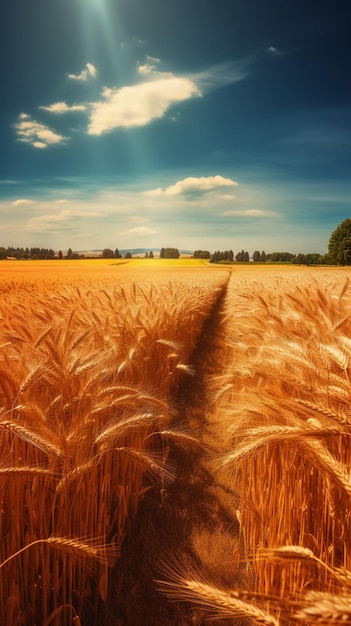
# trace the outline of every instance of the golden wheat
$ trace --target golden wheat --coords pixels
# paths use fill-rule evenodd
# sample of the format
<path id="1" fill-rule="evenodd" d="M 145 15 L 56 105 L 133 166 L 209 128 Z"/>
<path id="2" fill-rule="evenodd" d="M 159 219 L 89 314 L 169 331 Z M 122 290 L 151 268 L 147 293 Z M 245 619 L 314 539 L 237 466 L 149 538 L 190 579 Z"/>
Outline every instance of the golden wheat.
<path id="1" fill-rule="evenodd" d="M 0 307 L 0 446 L 5 452 L 0 464 L 0 501 L 2 513 L 0 520 L 0 566 L 6 573 L 0 584 L 0 622 L 6 626 L 36 622 L 62 626 L 72 623 L 72 612 L 61 607 L 73 607 L 76 622 L 84 612 L 88 596 L 91 620 L 108 593 L 109 573 L 143 494 L 158 481 L 159 489 L 174 479 L 175 472 L 167 442 L 172 436 L 171 422 L 175 413 L 173 398 L 184 377 L 192 373 L 190 358 L 208 315 L 227 279 L 226 271 L 200 277 L 167 274 L 160 282 L 156 275 L 119 274 L 119 285 L 114 274 L 96 282 L 97 270 L 83 280 L 77 272 L 64 279 L 58 272 L 41 280 L 7 283 Z M 97 545 L 97 537 L 105 537 L 101 545 Z"/>
<path id="2" fill-rule="evenodd" d="M 351 323 L 350 282 L 342 277 L 331 281 L 327 274 L 317 279 L 306 272 L 304 279 L 271 280 L 256 284 L 253 279 L 237 286 L 232 278 L 228 297 L 226 370 L 221 381 L 213 382 L 214 388 L 218 386 L 214 422 L 228 450 L 215 465 L 217 475 L 225 469 L 227 479 L 241 485 L 240 524 L 244 546 L 243 555 L 253 568 L 256 590 L 266 598 L 269 606 L 273 606 L 271 598 L 286 598 L 286 619 L 309 623 L 338 623 L 348 619 L 348 613 L 337 609 L 339 596 L 349 584 L 350 560 L 351 479 L 350 432 Z M 317 602 L 313 604 L 310 596 L 303 597 L 304 609 L 295 613 L 294 602 L 300 601 L 305 586 L 328 593 L 333 588 L 334 609 L 318 612 Z M 309 601 L 314 606 L 315 622 L 308 615 Z M 285 612 L 276 599 L 275 605 L 280 612 Z M 265 550 L 275 559 L 264 558 Z M 345 599 L 341 595 L 340 606 L 345 606 Z"/>

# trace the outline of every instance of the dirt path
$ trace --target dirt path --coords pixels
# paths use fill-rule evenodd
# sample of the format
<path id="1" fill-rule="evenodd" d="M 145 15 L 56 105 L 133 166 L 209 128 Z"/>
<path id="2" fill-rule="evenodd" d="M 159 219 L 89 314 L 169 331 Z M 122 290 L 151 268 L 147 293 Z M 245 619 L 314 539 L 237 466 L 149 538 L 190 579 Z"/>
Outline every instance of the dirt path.
<path id="1" fill-rule="evenodd" d="M 172 557 L 185 563 L 192 562 L 196 564 L 205 577 L 221 579 L 228 584 L 233 583 L 236 573 L 231 565 L 232 553 L 229 542 L 235 541 L 238 534 L 238 525 L 233 515 L 236 497 L 216 482 L 210 469 L 208 451 L 196 446 L 184 448 L 175 444 L 173 453 L 177 468 L 177 480 L 166 490 L 154 491 L 141 502 L 137 518 L 134 522 L 123 548 L 123 554 L 116 567 L 116 576 L 107 609 L 107 623 L 113 626 L 183 626 L 203 624 L 202 612 L 185 603 L 171 602 L 156 590 L 154 580 L 164 577 L 159 570 L 159 563 Z M 225 306 L 226 288 L 224 288 L 204 326 L 203 331 L 191 361 L 196 373 L 193 377 L 188 377 L 180 389 L 176 401 L 178 412 L 176 423 L 186 427 L 201 441 L 216 449 L 218 442 L 209 438 L 215 436 L 210 428 L 213 409 L 209 381 L 223 373 L 223 349 L 225 337 Z"/>

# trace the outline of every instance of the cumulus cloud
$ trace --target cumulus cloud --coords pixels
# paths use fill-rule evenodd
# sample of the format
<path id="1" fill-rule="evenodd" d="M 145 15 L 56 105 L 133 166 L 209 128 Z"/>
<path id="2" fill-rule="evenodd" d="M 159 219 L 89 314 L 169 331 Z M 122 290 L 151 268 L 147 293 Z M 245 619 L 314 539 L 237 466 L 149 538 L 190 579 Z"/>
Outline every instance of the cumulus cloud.
<path id="1" fill-rule="evenodd" d="M 120 232 L 119 234 L 124 236 L 127 235 L 133 235 L 143 237 L 149 235 L 157 234 L 158 231 L 152 229 L 148 227 L 142 226 L 138 227 L 137 227 L 127 230 L 129 231 Z"/>
<path id="2" fill-rule="evenodd" d="M 157 67 L 160 62 L 159 58 L 152 57 L 148 55 L 146 58 L 146 62 L 144 64 L 140 64 L 137 68 L 138 73 L 144 75 L 149 74 L 157 70 Z"/>
<path id="3" fill-rule="evenodd" d="M 56 145 L 65 141 L 66 137 L 63 136 L 52 130 L 46 125 L 34 120 L 28 115 L 22 112 L 19 116 L 18 121 L 14 126 L 16 130 L 19 141 L 30 144 L 36 148 L 40 149 L 44 149 L 49 146 Z"/>
<path id="4" fill-rule="evenodd" d="M 34 203 L 34 201 L 26 198 L 21 198 L 19 199 L 18 199 L 13 202 L 12 201 L 12 206 L 16 207 L 22 205 L 33 205 Z"/>
<path id="5" fill-rule="evenodd" d="M 52 113 L 61 114 L 68 112 L 82 111 L 86 111 L 86 106 L 81 104 L 77 105 L 73 105 L 69 106 L 66 102 L 60 101 L 62 102 L 57 102 L 47 106 L 40 106 L 39 108 L 41 109 Z"/>
<path id="6" fill-rule="evenodd" d="M 195 83 L 187 78 L 177 77 L 170 74 L 162 77 L 157 76 L 150 80 L 131 86 L 127 86 L 117 89 L 104 88 L 102 95 L 104 100 L 92 104 L 92 111 L 88 128 L 88 134 L 95 135 L 100 135 L 119 127 L 125 128 L 145 126 L 156 119 L 162 118 L 170 107 L 174 104 L 201 95 Z"/>
<path id="7" fill-rule="evenodd" d="M 153 197 L 168 196 L 195 196 L 197 197 L 212 192 L 217 189 L 221 189 L 227 187 L 238 186 L 237 182 L 231 179 L 223 177 L 219 175 L 204 177 L 188 177 L 182 180 L 178 181 L 174 184 L 164 189 L 158 188 L 144 192 L 144 195 Z"/>
<path id="8" fill-rule="evenodd" d="M 80 81 L 86 81 L 90 77 L 94 78 L 97 74 L 97 70 L 93 64 L 89 63 L 87 63 L 85 67 L 87 69 L 83 69 L 80 73 L 81 74 L 74 75 L 76 74 L 68 74 L 68 78 L 73 80 Z"/>

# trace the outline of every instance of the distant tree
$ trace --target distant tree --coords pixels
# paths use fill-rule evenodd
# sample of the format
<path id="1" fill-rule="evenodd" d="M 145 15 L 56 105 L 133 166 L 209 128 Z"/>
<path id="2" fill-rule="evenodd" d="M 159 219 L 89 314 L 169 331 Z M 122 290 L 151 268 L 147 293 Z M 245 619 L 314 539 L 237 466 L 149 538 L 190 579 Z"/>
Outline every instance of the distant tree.
<path id="1" fill-rule="evenodd" d="M 253 254 L 253 261 L 256 262 L 261 262 L 261 255 L 259 251 L 257 250 L 255 250 Z"/>
<path id="2" fill-rule="evenodd" d="M 196 250 L 193 255 L 194 258 L 201 259 L 210 259 L 211 257 L 211 255 L 209 251 L 205 250 Z"/>
<path id="3" fill-rule="evenodd" d="M 328 247 L 328 255 L 332 264 L 351 266 L 351 218 L 347 218 L 342 222 L 340 223 L 330 236 Z"/>
<path id="4" fill-rule="evenodd" d="M 294 258 L 290 261 L 294 264 L 308 265 L 316 265 L 321 263 L 323 256 L 318 253 L 309 253 L 305 254 L 299 253 L 298 255 L 294 256 Z"/>
<path id="5" fill-rule="evenodd" d="M 213 253 L 210 257 L 207 256 L 207 251 L 205 256 L 199 258 L 210 258 L 210 262 L 213 263 L 232 263 L 234 259 L 234 254 L 232 250 L 219 251 L 219 250 Z M 240 257 L 241 257 L 241 253 L 238 253 Z"/>
<path id="6" fill-rule="evenodd" d="M 268 255 L 267 260 L 269 260 L 272 262 L 291 262 L 295 255 L 291 253 L 287 252 L 273 252 L 272 254 Z"/>
<path id="7" fill-rule="evenodd" d="M 261 254 L 261 262 L 265 262 L 266 260 L 266 255 L 265 251 L 262 251 Z"/>
<path id="8" fill-rule="evenodd" d="M 178 249 L 174 248 L 161 248 L 160 254 L 160 258 L 179 258 L 180 254 Z"/>
<path id="9" fill-rule="evenodd" d="M 70 259 L 71 258 L 73 253 L 72 254 L 72 249 L 70 248 L 68 248 L 66 257 L 68 258 L 66 259 Z"/>
<path id="10" fill-rule="evenodd" d="M 119 251 L 118 248 L 116 248 L 114 253 L 114 257 L 117 258 L 121 258 L 122 256 Z"/>
<path id="11" fill-rule="evenodd" d="M 154 254 L 152 250 L 151 252 L 150 250 L 149 255 L 150 260 L 152 258 L 153 259 L 154 258 Z"/>
<path id="12" fill-rule="evenodd" d="M 244 262 L 249 262 L 250 258 L 249 260 L 249 254 L 246 250 L 244 253 Z"/>
<path id="13" fill-rule="evenodd" d="M 244 251 L 240 251 L 242 252 L 238 252 L 235 256 L 236 260 L 239 262 L 243 262 L 244 258 Z"/>
<path id="14" fill-rule="evenodd" d="M 124 256 L 125 259 L 130 259 L 132 258 L 132 254 L 130 252 L 126 252 L 126 254 Z"/>
<path id="15" fill-rule="evenodd" d="M 60 249 L 58 253 L 58 257 L 61 261 L 63 258 L 63 254 L 61 250 Z"/>
<path id="16" fill-rule="evenodd" d="M 108 248 L 104 248 L 102 252 L 102 258 L 106 258 L 111 259 L 109 258 L 114 258 L 115 256 L 114 252 L 110 249 Z"/>
<path id="17" fill-rule="evenodd" d="M 146 251 L 144 259 L 145 258 L 149 258 L 149 253 L 147 252 Z"/>

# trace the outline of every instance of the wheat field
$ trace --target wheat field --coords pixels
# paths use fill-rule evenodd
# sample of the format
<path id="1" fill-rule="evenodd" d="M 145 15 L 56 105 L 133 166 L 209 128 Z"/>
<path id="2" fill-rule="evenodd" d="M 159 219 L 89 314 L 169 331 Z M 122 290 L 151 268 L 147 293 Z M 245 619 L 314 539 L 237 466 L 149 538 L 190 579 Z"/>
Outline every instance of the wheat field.
<path id="1" fill-rule="evenodd" d="M 351 290 L 347 270 L 335 268 L 311 269 L 272 266 L 221 268 L 188 265 L 164 266 L 82 263 L 3 263 L 0 267 L 0 461 L 0 625 L 55 626 L 109 624 L 203 624 L 208 617 L 215 623 L 312 624 L 351 623 L 350 504 L 350 424 Z M 115 577 L 122 575 L 124 552 L 143 537 L 143 503 L 158 500 L 168 513 L 169 534 L 186 522 L 187 540 L 166 550 L 152 583 L 162 603 L 165 593 L 180 607 L 176 617 L 161 617 L 141 606 L 137 618 L 117 607 L 125 601 L 116 592 Z M 139 586 L 137 568 L 128 573 Z M 144 560 L 155 552 L 147 545 Z M 223 524 L 224 507 L 228 518 L 225 530 Z"/>
<path id="2" fill-rule="evenodd" d="M 351 582 L 350 521 L 351 511 L 350 452 L 351 286 L 347 270 L 284 270 L 265 267 L 264 272 L 233 272 L 226 294 L 224 330 L 226 337 L 222 347 L 223 371 L 208 380 L 213 396 L 211 427 L 206 437 L 210 441 L 216 440 L 217 453 L 213 454 L 212 467 L 217 481 L 236 491 L 233 501 L 233 513 L 239 524 L 237 541 L 225 566 L 238 574 L 229 588 L 221 583 L 221 571 L 212 578 L 197 566 L 192 572 L 180 563 L 164 568 L 166 574 L 160 586 L 171 597 L 194 602 L 207 611 L 213 623 L 294 624 L 351 624 Z"/>

